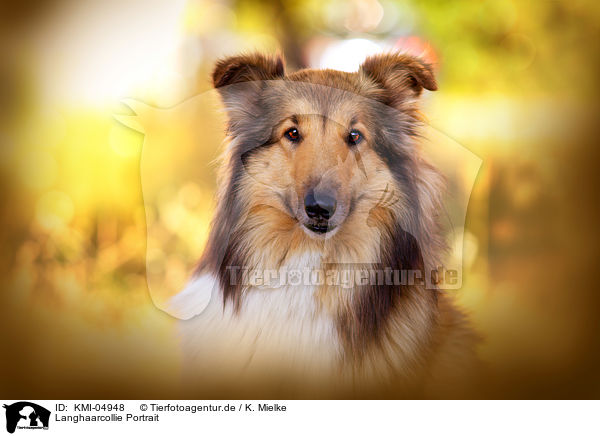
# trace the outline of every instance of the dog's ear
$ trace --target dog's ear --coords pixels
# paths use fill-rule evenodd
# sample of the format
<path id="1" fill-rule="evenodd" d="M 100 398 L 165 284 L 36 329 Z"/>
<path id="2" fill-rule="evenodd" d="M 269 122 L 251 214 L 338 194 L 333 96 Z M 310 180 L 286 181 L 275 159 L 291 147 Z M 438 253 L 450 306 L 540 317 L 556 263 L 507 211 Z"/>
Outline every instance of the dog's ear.
<path id="1" fill-rule="evenodd" d="M 389 103 L 395 105 L 405 99 L 410 98 L 418 97 L 424 88 L 432 91 L 437 90 L 437 86 L 433 71 L 432 66 L 421 59 L 410 55 L 392 53 L 390 54 L 380 54 L 368 57 L 361 66 L 359 71 L 366 76 L 380 85 L 387 91 Z"/>
<path id="2" fill-rule="evenodd" d="M 225 86 L 243 82 L 269 80 L 279 79 L 283 78 L 285 71 L 283 58 L 280 55 L 270 56 L 257 53 L 230 57 L 217 61 L 212 75 L 214 88 L 220 88 Z"/>
<path id="3" fill-rule="evenodd" d="M 259 102 L 261 93 L 265 88 L 268 80 L 282 79 L 285 73 L 284 62 L 282 56 L 270 56 L 257 53 L 243 55 L 226 58 L 217 62 L 213 71 L 212 78 L 214 87 L 218 90 L 228 115 L 228 130 L 233 131 L 238 126 L 250 126 L 256 123 L 255 117 L 260 117 L 261 109 Z"/>

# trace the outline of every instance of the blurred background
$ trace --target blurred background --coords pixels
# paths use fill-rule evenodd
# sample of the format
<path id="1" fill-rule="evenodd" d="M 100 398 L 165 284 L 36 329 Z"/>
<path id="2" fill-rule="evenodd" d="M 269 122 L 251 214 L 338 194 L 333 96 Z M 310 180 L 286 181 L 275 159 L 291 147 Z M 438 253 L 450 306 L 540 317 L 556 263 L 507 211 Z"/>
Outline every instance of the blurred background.
<path id="1" fill-rule="evenodd" d="M 214 165 L 206 165 L 218 155 L 220 125 L 209 119 L 207 108 L 177 112 L 190 98 L 210 89 L 209 73 L 216 58 L 246 50 L 282 51 L 290 68 L 325 67 L 353 71 L 368 54 L 392 48 L 422 55 L 436 66 L 440 91 L 425 96 L 424 111 L 432 128 L 465 147 L 482 160 L 467 212 L 463 257 L 463 288 L 454 292 L 484 338 L 479 351 L 487 366 L 487 377 L 476 396 L 484 398 L 593 398 L 600 392 L 600 298 L 596 293 L 598 198 L 598 78 L 600 74 L 600 5 L 580 0 L 559 0 L 531 2 L 360 0 L 226 1 L 178 0 L 167 2 L 134 0 L 122 1 L 27 0 L 0 5 L 0 170 L 1 188 L 0 239 L 0 396 L 18 398 L 69 397 L 104 398 L 177 397 L 181 388 L 177 344 L 173 341 L 174 319 L 156 308 L 148 290 L 146 263 L 169 285 L 153 299 L 165 299 L 189 274 L 189 261 L 201 253 L 213 207 Z M 156 179 L 145 177 L 154 194 L 153 208 L 144 208 L 139 162 L 145 138 L 154 138 L 165 153 L 150 162 L 157 167 Z M 195 162 L 203 163 L 191 182 L 181 183 L 180 173 L 193 173 Z M 212 143 L 215 147 L 196 147 L 200 143 Z M 147 225 L 155 230 L 147 240 Z M 194 160 L 185 151 L 194 150 Z"/>

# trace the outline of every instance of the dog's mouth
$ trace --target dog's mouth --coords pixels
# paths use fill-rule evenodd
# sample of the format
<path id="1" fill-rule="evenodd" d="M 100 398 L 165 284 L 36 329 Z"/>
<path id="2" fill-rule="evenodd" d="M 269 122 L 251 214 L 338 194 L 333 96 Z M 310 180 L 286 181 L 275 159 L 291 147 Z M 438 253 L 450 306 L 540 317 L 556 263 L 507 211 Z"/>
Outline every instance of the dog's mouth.
<path id="1" fill-rule="evenodd" d="M 312 232 L 318 234 L 324 234 L 332 231 L 338 227 L 332 224 L 328 221 L 313 221 L 304 224 L 305 228 L 306 228 Z"/>

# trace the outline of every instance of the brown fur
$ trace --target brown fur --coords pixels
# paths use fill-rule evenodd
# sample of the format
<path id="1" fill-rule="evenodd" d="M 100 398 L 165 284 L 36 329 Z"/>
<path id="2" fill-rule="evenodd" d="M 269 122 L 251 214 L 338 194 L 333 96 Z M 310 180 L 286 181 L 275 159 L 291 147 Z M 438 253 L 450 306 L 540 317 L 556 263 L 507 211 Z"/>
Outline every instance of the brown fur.
<path id="1" fill-rule="evenodd" d="M 247 290 L 240 283 L 231 284 L 231 266 L 245 266 L 254 269 L 278 269 L 301 253 L 318 253 L 320 265 L 327 270 L 349 268 L 380 271 L 386 268 L 420 271 L 423 275 L 440 265 L 445 249 L 438 220 L 443 181 L 433 167 L 422 158 L 418 145 L 418 99 L 423 89 L 437 90 L 431 66 L 412 56 L 391 54 L 369 57 L 356 74 L 329 70 L 303 70 L 286 75 L 282 58 L 251 54 L 219 60 L 213 73 L 213 83 L 220 93 L 227 111 L 230 142 L 223 159 L 217 212 L 207 246 L 196 274 L 213 273 L 219 278 L 224 306 L 231 304 L 237 312 L 243 311 Z M 455 381 L 454 394 L 464 387 L 462 376 L 473 368 L 475 336 L 447 295 L 421 285 L 364 284 L 349 289 L 323 283 L 314 294 L 317 309 L 333 319 L 343 351 L 339 361 L 339 374 L 346 392 L 392 396 L 422 393 L 445 396 L 439 388 L 448 380 Z M 330 237 L 310 237 L 302 225 L 302 201 L 308 189 L 323 187 L 335 191 L 339 210 L 337 233 Z M 350 147 L 346 139 L 349 128 L 361 130 L 363 142 Z M 293 126 L 303 135 L 299 143 L 291 143 L 283 134 Z"/>

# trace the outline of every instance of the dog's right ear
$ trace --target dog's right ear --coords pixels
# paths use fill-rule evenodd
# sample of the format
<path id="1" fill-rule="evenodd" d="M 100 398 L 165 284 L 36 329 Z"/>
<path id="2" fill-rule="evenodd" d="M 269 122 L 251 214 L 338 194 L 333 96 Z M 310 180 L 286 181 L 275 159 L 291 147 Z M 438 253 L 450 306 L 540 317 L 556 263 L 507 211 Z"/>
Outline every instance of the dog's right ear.
<path id="1" fill-rule="evenodd" d="M 380 54 L 368 57 L 360 67 L 360 72 L 381 86 L 385 91 L 385 98 L 383 99 L 386 103 L 398 108 L 404 107 L 405 102 L 414 102 L 424 89 L 433 91 L 437 90 L 437 86 L 432 66 L 420 58 L 406 54 L 392 53 Z"/>
<path id="2" fill-rule="evenodd" d="M 281 56 L 269 56 L 257 53 L 247 55 L 235 56 L 223 59 L 217 62 L 212 75 L 214 88 L 220 88 L 225 86 L 243 82 L 269 80 L 279 79 L 283 78 L 285 71 L 284 62 Z"/>
<path id="3" fill-rule="evenodd" d="M 220 94 L 228 116 L 228 129 L 231 133 L 238 127 L 254 124 L 254 117 L 260 116 L 259 97 L 265 86 L 265 81 L 271 80 L 282 79 L 285 73 L 284 62 L 281 56 L 270 56 L 257 53 L 252 54 L 236 56 L 223 59 L 217 62 L 212 75 L 213 84 Z"/>

